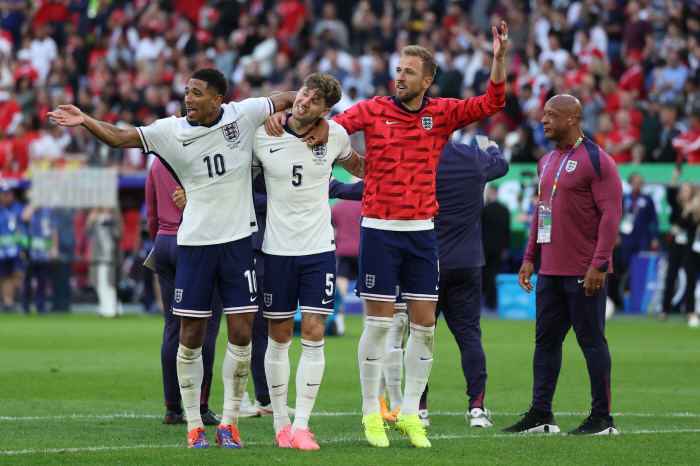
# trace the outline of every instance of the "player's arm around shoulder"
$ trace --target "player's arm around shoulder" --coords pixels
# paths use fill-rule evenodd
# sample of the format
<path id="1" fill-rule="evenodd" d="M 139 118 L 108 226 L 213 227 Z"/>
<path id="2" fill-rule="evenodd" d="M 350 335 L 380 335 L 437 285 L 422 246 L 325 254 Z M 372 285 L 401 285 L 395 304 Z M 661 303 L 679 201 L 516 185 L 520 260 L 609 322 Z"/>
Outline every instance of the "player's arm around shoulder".
<path id="1" fill-rule="evenodd" d="M 357 153 L 352 149 L 349 137 L 347 132 L 342 126 L 332 120 L 330 123 L 330 142 L 337 144 L 338 152 L 336 156 L 336 160 L 340 166 L 344 168 L 349 173 L 358 178 L 364 179 L 366 175 L 366 159 Z"/>

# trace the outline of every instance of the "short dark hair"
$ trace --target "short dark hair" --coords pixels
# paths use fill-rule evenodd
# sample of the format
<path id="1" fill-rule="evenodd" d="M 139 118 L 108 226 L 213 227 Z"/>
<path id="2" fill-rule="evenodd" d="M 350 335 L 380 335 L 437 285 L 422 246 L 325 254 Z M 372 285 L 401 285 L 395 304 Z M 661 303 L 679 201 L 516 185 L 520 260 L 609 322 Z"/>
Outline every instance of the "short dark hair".
<path id="1" fill-rule="evenodd" d="M 340 101 L 342 94 L 341 86 L 335 77 L 327 73 L 312 73 L 304 79 L 303 86 L 310 90 L 313 89 L 317 89 L 316 96 L 325 99 L 325 104 L 326 108 L 330 108 Z"/>
<path id="2" fill-rule="evenodd" d="M 196 71 L 191 77 L 191 79 L 197 79 L 207 83 L 207 89 L 211 88 L 218 94 L 224 96 L 227 94 L 228 86 L 226 77 L 217 68 L 203 68 Z"/>

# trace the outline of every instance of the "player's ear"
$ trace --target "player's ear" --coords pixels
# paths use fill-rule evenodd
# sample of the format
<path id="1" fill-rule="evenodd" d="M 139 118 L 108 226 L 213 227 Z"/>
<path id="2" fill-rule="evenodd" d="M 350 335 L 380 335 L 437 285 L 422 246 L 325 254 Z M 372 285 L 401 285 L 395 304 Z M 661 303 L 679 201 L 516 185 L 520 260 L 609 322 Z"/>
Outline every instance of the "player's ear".
<path id="1" fill-rule="evenodd" d="M 215 97 L 215 98 L 213 102 L 213 107 L 216 108 L 221 106 L 223 99 L 223 95 L 219 94 Z"/>
<path id="2" fill-rule="evenodd" d="M 319 116 L 321 117 L 325 117 L 330 113 L 331 109 L 332 108 L 326 108 L 326 110 Z"/>
<path id="3" fill-rule="evenodd" d="M 425 90 L 427 90 L 433 81 L 433 79 L 432 77 L 428 77 L 424 79 L 424 82 L 422 88 Z"/>

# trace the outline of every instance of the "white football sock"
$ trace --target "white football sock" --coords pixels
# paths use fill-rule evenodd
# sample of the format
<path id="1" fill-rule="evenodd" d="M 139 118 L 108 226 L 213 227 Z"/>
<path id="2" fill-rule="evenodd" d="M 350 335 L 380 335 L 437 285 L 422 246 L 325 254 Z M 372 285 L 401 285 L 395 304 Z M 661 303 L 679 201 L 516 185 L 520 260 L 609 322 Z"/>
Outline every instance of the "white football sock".
<path id="1" fill-rule="evenodd" d="M 390 408 L 392 411 L 402 406 L 403 402 L 403 395 L 401 387 L 401 383 L 403 376 L 403 355 L 402 342 L 407 329 L 408 319 L 406 313 L 394 313 L 392 321 L 392 325 L 387 336 L 385 345 L 386 349 L 386 355 L 383 373 L 385 378 L 390 400 Z"/>
<path id="2" fill-rule="evenodd" d="M 380 377 L 380 379 L 378 393 L 379 398 L 383 398 L 382 397 L 386 398 L 387 396 L 387 387 L 385 379 L 384 371 L 383 371 Z M 386 368 L 383 369 L 386 370 Z"/>
<path id="3" fill-rule="evenodd" d="M 241 403 L 246 391 L 246 387 L 250 371 L 251 352 L 252 342 L 245 346 L 237 346 L 229 342 L 223 364 L 222 375 L 224 386 L 224 398 L 223 413 L 221 421 L 221 425 L 228 425 L 237 427 Z"/>
<path id="4" fill-rule="evenodd" d="M 406 415 L 418 414 L 420 398 L 424 390 L 429 377 L 433 361 L 434 343 L 434 334 L 435 326 L 429 327 L 425 327 L 410 323 L 410 331 L 405 353 L 406 376 L 404 401 L 401 414 Z"/>
<path id="5" fill-rule="evenodd" d="M 361 384 L 363 399 L 363 414 L 367 415 L 380 412 L 378 397 L 379 384 L 383 366 L 385 353 L 385 342 L 387 334 L 391 326 L 392 319 L 388 317 L 380 317 L 368 316 L 366 320 L 366 325 L 358 345 L 358 356 L 360 371 Z"/>
<path id="6" fill-rule="evenodd" d="M 273 411 L 275 432 L 278 433 L 284 426 L 292 424 L 287 412 L 287 398 L 290 375 L 290 367 L 288 354 L 291 341 L 286 343 L 278 343 L 268 337 L 268 347 L 265 356 L 264 363 L 270 397 Z"/>
<path id="7" fill-rule="evenodd" d="M 304 429 L 308 427 L 309 418 L 317 396 L 323 376 L 325 366 L 324 347 L 324 339 L 318 342 L 301 339 L 302 351 L 296 375 L 296 390 L 297 394 L 296 403 L 296 410 L 294 422 L 292 426 L 292 435 L 296 429 Z"/>
<path id="8" fill-rule="evenodd" d="M 186 414 L 189 431 L 195 428 L 205 428 L 201 419 L 200 408 L 201 387 L 203 379 L 202 347 L 191 349 L 179 344 L 178 352 L 176 358 L 176 364 L 178 379 L 183 407 Z"/>

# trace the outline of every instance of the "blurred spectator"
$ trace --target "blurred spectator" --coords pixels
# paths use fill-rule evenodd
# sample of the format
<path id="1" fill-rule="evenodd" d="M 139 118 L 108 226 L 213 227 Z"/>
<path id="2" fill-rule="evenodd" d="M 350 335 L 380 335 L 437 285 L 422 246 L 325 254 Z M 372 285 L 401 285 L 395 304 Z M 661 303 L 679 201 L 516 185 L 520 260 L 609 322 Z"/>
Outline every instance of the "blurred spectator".
<path id="1" fill-rule="evenodd" d="M 69 208 L 58 208 L 54 210 L 55 221 L 57 232 L 57 255 L 51 269 L 51 279 L 53 291 L 53 302 L 52 311 L 70 311 L 72 299 L 71 278 L 71 273 L 74 251 L 77 243 L 74 222 L 74 211 Z"/>
<path id="2" fill-rule="evenodd" d="M 604 149 L 608 154 L 612 156 L 616 163 L 629 163 L 632 159 L 631 149 L 634 145 L 640 142 L 641 136 L 638 129 L 632 125 L 631 116 L 629 111 L 624 109 L 619 109 L 615 116 L 615 128 L 606 139 L 606 143 Z"/>
<path id="3" fill-rule="evenodd" d="M 623 271 L 630 266 L 632 256 L 640 251 L 657 250 L 659 245 L 658 234 L 658 221 L 655 207 L 652 197 L 642 192 L 644 181 L 642 175 L 638 173 L 633 173 L 628 180 L 631 187 L 631 192 L 623 197 L 622 203 L 623 215 L 619 229 L 621 250 L 621 255 Z"/>
<path id="4" fill-rule="evenodd" d="M 122 234 L 122 224 L 119 209 L 103 208 L 95 208 L 90 211 L 86 221 L 86 233 L 91 238 L 90 247 L 90 282 L 96 289 L 99 303 L 98 314 L 104 317 L 113 317 L 122 314 L 121 304 L 118 300 L 116 286 L 118 278 L 118 271 L 120 266 L 119 259 L 120 255 L 117 251 L 117 240 Z"/>
<path id="5" fill-rule="evenodd" d="M 682 91 L 688 76 L 688 68 L 680 62 L 680 58 L 678 53 L 674 51 L 670 51 L 666 57 L 666 65 L 656 72 L 655 78 L 653 82 L 652 92 L 656 94 L 660 97 L 662 103 L 674 102 Z"/>
<path id="6" fill-rule="evenodd" d="M 641 140 L 646 156 L 641 162 L 648 161 L 652 161 L 651 155 L 655 149 L 659 148 L 661 134 L 663 127 L 660 117 L 660 104 L 658 99 L 652 99 L 648 102 L 646 110 L 643 115 L 643 119 L 640 125 Z"/>
<path id="7" fill-rule="evenodd" d="M 323 3 L 322 18 L 316 22 L 313 28 L 313 34 L 317 37 L 325 41 L 334 41 L 340 45 L 343 49 L 349 49 L 350 44 L 349 39 L 349 31 L 347 25 L 338 19 L 336 4 L 330 2 Z"/>
<path id="8" fill-rule="evenodd" d="M 50 35 L 53 26 L 47 22 L 39 26 L 35 33 L 35 37 L 30 46 L 31 59 L 31 63 L 38 73 L 38 84 L 44 84 L 51 70 L 52 62 L 58 58 L 58 50 L 56 42 Z"/>
<path id="9" fill-rule="evenodd" d="M 678 168 L 675 168 L 671 182 L 667 188 L 667 200 L 671 209 L 670 219 L 671 227 L 670 234 L 673 238 L 668 244 L 668 266 L 665 283 L 662 311 L 660 315 L 660 320 L 666 320 L 672 309 L 672 299 L 674 295 L 674 290 L 680 267 L 684 268 L 687 277 L 694 277 L 687 280 L 685 292 L 686 313 L 694 313 L 695 299 L 694 295 L 695 287 L 695 259 L 692 253 L 692 246 L 696 233 L 697 222 L 693 215 L 694 209 L 693 201 L 696 190 L 691 182 L 685 182 L 678 186 L 678 182 L 681 172 Z"/>
<path id="10" fill-rule="evenodd" d="M 626 69 L 620 78 L 619 83 L 620 89 L 631 92 L 634 98 L 645 97 L 645 78 L 644 71 L 641 65 L 643 59 L 642 54 L 639 50 L 633 49 L 628 52 L 625 58 Z"/>
<path id="11" fill-rule="evenodd" d="M 692 112 L 688 117 L 689 128 L 678 136 L 672 142 L 672 147 L 676 150 L 677 154 L 676 160 L 679 162 L 684 161 L 688 163 L 700 163 L 700 108 Z"/>
<path id="12" fill-rule="evenodd" d="M 640 4 L 635 0 L 630 0 L 626 6 L 626 10 L 628 17 L 624 28 L 623 39 L 623 52 L 626 56 L 630 51 L 640 51 L 643 58 L 649 56 L 653 49 L 653 41 L 651 25 L 645 20 L 640 17 Z"/>
<path id="13" fill-rule="evenodd" d="M 21 217 L 24 206 L 15 200 L 14 191 L 6 180 L 0 180 L 0 280 L 2 291 L 2 311 L 7 312 L 15 309 L 15 295 L 17 290 L 23 282 L 25 265 L 21 255 L 21 247 L 24 231 Z"/>
<path id="14" fill-rule="evenodd" d="M 677 157 L 677 153 L 673 146 L 673 140 L 685 131 L 685 127 L 678 121 L 678 106 L 675 104 L 663 104 L 659 112 L 659 117 L 662 124 L 662 130 L 659 137 L 659 146 L 651 152 L 653 161 L 662 162 L 675 162 Z"/>
<path id="15" fill-rule="evenodd" d="M 495 279 L 501 264 L 507 256 L 510 243 L 510 213 L 506 207 L 498 202 L 498 187 L 489 183 L 485 191 L 485 204 L 482 215 L 482 236 L 485 264 L 483 268 L 483 289 L 486 307 L 492 309 L 497 309 L 497 300 Z"/>
<path id="16" fill-rule="evenodd" d="M 46 313 L 46 291 L 49 272 L 49 261 L 56 259 L 58 255 L 58 233 L 55 218 L 51 209 L 47 207 L 39 207 L 29 204 L 24 209 L 22 213 L 22 221 L 26 223 L 26 232 L 28 240 L 28 256 L 27 273 L 22 292 L 22 307 L 25 314 L 30 312 L 29 306 L 31 301 L 31 295 L 34 294 L 37 312 L 41 314 Z M 32 293 L 32 280 L 36 276 L 36 292 Z"/>

